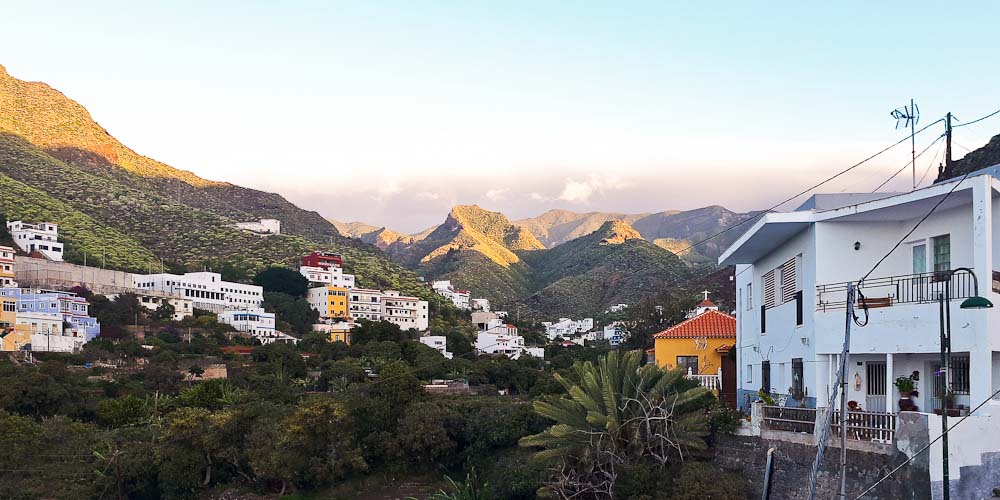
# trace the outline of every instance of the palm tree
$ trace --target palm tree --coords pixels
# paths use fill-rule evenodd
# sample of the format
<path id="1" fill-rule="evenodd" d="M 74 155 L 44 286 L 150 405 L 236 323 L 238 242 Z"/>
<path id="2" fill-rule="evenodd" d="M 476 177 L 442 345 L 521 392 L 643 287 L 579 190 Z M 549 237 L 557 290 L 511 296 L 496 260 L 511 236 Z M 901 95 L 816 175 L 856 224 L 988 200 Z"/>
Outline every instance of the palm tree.
<path id="1" fill-rule="evenodd" d="M 690 449 L 704 449 L 708 428 L 705 407 L 713 397 L 708 389 L 701 387 L 685 387 L 682 370 L 666 370 L 650 364 L 640 367 L 641 351 L 631 351 L 622 355 L 612 352 L 594 362 L 574 363 L 570 378 L 555 374 L 556 380 L 566 389 L 566 394 L 557 399 L 539 400 L 534 403 L 535 412 L 556 422 L 543 433 L 521 438 L 520 446 L 544 448 L 535 454 L 535 459 L 553 464 L 554 477 L 548 488 L 548 493 L 557 493 L 565 498 L 580 493 L 610 498 L 619 470 L 624 466 L 650 461 L 661 466 L 676 460 L 682 460 Z"/>

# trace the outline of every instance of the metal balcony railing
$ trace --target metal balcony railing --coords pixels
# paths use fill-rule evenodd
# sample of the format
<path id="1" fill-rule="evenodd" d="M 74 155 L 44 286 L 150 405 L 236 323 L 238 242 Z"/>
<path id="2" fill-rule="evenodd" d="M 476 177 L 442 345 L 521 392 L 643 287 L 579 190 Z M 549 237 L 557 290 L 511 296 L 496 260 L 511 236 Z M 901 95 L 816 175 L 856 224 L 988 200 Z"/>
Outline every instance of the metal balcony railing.
<path id="1" fill-rule="evenodd" d="M 865 305 L 870 309 L 886 307 L 902 304 L 927 303 L 937 301 L 940 294 L 944 294 L 946 286 L 950 280 L 950 299 L 963 299 L 971 297 L 976 294 L 974 279 L 969 273 L 928 272 L 924 273 L 869 279 L 864 281 L 859 288 L 865 298 L 863 304 L 860 297 L 854 307 L 860 308 Z M 848 282 L 817 285 L 817 311 L 845 309 Z"/>

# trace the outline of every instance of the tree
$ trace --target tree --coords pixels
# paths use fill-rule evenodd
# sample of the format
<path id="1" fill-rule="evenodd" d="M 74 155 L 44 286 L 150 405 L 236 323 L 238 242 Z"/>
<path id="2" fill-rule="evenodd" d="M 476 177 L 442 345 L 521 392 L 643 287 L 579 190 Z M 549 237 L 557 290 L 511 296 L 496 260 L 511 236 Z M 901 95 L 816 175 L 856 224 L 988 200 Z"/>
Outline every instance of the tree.
<path id="1" fill-rule="evenodd" d="M 291 329 L 292 332 L 304 335 L 312 332 L 312 325 L 318 321 L 319 315 L 317 311 L 313 310 L 307 301 L 302 298 L 297 298 L 285 293 L 277 292 L 264 292 L 264 308 L 269 312 L 275 313 L 276 321 L 285 328 Z"/>
<path id="2" fill-rule="evenodd" d="M 167 302 L 164 302 L 154 310 L 151 315 L 151 319 L 155 321 L 169 321 L 173 319 L 175 312 L 174 306 Z"/>
<path id="3" fill-rule="evenodd" d="M 381 321 L 375 322 L 362 319 L 358 321 L 358 326 L 352 330 L 352 344 L 360 345 L 371 342 L 400 342 L 410 339 L 410 335 L 401 330 L 399 326 L 387 321 Z"/>
<path id="4" fill-rule="evenodd" d="M 708 435 L 708 423 L 705 409 L 714 397 L 708 389 L 697 387 L 678 390 L 683 377 L 681 370 L 666 371 L 650 363 L 640 368 L 641 351 L 630 351 L 622 355 L 611 351 L 597 362 L 574 363 L 571 377 L 555 376 L 567 392 L 558 399 L 534 401 L 535 412 L 557 422 L 544 432 L 520 439 L 521 446 L 543 448 L 534 455 L 537 460 L 551 463 L 554 471 L 547 488 L 565 498 L 578 495 L 613 499 L 616 480 L 625 468 L 647 463 L 664 469 L 671 462 L 682 460 L 689 450 L 707 448 L 704 437 Z"/>
<path id="5" fill-rule="evenodd" d="M 116 296 L 114 300 L 108 300 L 104 295 L 93 295 L 90 300 L 91 305 L 90 312 L 103 325 L 114 326 L 140 324 L 144 321 L 147 314 L 147 309 L 141 305 L 137 295 L 133 293 L 124 293 Z"/>
<path id="6" fill-rule="evenodd" d="M 253 280 L 254 284 L 263 287 L 265 292 L 271 292 L 282 293 L 296 297 L 305 297 L 308 290 L 308 280 L 299 273 L 286 267 L 272 266 L 259 271 L 255 276 Z"/>

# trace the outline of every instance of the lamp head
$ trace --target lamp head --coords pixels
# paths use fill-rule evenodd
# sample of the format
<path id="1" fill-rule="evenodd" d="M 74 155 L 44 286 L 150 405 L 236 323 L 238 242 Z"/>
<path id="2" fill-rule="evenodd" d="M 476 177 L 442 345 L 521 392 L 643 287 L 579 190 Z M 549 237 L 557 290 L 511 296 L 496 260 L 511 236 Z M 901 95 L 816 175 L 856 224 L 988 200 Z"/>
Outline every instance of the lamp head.
<path id="1" fill-rule="evenodd" d="M 984 297 L 978 296 L 974 296 L 964 300 L 960 305 L 960 309 L 985 309 L 993 307 L 993 303 L 988 299 Z"/>

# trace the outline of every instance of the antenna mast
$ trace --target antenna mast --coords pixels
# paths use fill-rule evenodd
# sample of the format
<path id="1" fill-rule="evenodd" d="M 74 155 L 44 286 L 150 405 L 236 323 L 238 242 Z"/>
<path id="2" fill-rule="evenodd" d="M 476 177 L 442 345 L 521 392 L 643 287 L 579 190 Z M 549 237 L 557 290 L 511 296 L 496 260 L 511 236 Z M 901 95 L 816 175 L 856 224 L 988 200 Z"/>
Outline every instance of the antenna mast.
<path id="1" fill-rule="evenodd" d="M 896 121 L 896 129 L 909 127 L 911 131 L 911 161 L 912 183 L 912 189 L 916 190 L 915 160 L 916 156 L 915 147 L 915 127 L 919 119 L 919 108 L 912 98 L 909 106 L 905 106 L 894 110 L 889 114 L 898 121 Z"/>

